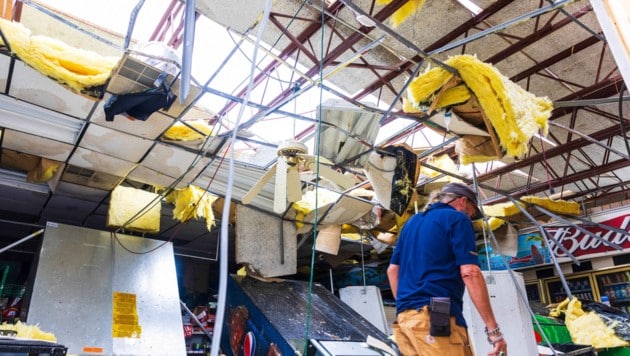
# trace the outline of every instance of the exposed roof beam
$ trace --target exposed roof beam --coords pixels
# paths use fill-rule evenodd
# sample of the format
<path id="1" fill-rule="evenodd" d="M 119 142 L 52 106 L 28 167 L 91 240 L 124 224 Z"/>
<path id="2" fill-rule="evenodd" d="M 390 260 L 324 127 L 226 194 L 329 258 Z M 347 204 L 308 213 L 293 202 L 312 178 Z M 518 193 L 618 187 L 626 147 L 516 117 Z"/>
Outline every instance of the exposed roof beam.
<path id="1" fill-rule="evenodd" d="M 485 181 L 527 166 L 537 163 L 555 156 L 563 154 L 588 145 L 593 143 L 584 138 L 580 138 L 561 145 L 548 149 L 543 153 L 532 155 L 523 159 L 500 168 L 497 168 L 492 171 L 478 176 L 478 181 Z M 591 138 L 600 141 L 621 134 L 621 130 L 620 125 L 614 125 L 612 126 L 597 132 L 590 135 Z"/>
<path id="2" fill-rule="evenodd" d="M 557 53 L 552 56 L 517 74 L 511 77 L 510 80 L 517 82 L 536 73 L 553 65 L 575 54 L 580 51 L 601 42 L 596 36 L 592 36 L 564 50 Z"/>
<path id="3" fill-rule="evenodd" d="M 485 62 L 495 64 L 520 51 L 537 41 L 546 36 L 549 35 L 555 31 L 560 29 L 567 25 L 572 23 L 572 19 L 567 17 L 553 24 L 545 25 L 530 35 L 515 43 L 485 60 Z M 583 16 L 590 10 L 590 6 L 586 6 L 572 15 L 576 18 Z"/>
<path id="4" fill-rule="evenodd" d="M 514 198 L 518 198 L 523 196 L 530 195 L 549 189 L 549 186 L 556 187 L 565 185 L 613 171 L 630 166 L 630 161 L 625 159 L 621 159 L 591 169 L 582 171 L 556 179 L 547 182 L 547 181 L 535 183 L 519 190 L 514 190 L 510 195 Z M 495 197 L 484 201 L 484 204 L 495 204 L 509 200 L 504 197 Z"/>

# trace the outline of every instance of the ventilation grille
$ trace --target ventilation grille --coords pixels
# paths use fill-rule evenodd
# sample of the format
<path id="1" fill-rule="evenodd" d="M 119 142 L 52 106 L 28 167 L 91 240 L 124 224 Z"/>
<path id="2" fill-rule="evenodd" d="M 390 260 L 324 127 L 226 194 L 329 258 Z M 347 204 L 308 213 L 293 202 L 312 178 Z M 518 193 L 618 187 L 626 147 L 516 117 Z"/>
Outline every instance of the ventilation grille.
<path id="1" fill-rule="evenodd" d="M 68 165 L 68 166 L 62 177 L 63 181 L 105 190 L 111 190 L 116 186 L 121 179 L 121 177 L 105 173 L 99 172 L 93 170 L 72 165 Z"/>
<path id="2" fill-rule="evenodd" d="M 129 56 L 129 54 L 125 54 L 116 68 L 112 77 L 108 84 L 106 91 L 113 94 L 118 95 L 141 92 L 150 88 L 155 87 L 155 83 L 162 72 L 148 64 L 144 63 L 140 60 Z M 181 105 L 178 98 L 171 106 L 168 110 L 161 110 L 159 111 L 174 118 L 180 117 L 186 108 L 193 103 L 195 99 L 201 92 L 200 88 L 195 86 L 191 86 L 185 104 Z M 179 79 L 172 81 L 176 78 L 169 73 L 164 81 L 168 84 L 172 84 L 171 89 L 175 95 L 179 95 Z"/>

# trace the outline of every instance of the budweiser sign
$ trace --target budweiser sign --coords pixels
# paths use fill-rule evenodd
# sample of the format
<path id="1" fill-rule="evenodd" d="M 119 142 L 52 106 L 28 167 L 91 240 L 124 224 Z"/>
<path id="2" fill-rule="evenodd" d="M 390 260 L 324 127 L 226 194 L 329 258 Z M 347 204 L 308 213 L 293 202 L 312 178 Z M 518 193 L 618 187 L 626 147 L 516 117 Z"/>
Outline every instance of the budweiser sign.
<path id="1" fill-rule="evenodd" d="M 604 253 L 617 250 L 605 242 L 605 241 L 625 249 L 630 249 L 630 232 L 626 234 L 619 231 L 614 231 L 598 226 L 601 225 L 611 226 L 620 230 L 629 231 L 630 223 L 630 214 L 618 216 L 614 218 L 600 222 L 599 225 L 587 225 L 581 224 L 577 225 L 601 239 L 598 239 L 578 229 L 574 226 L 548 226 L 544 228 L 550 238 L 549 242 L 551 249 L 556 256 L 561 257 L 569 257 L 558 245 L 563 246 L 569 254 L 575 257 Z"/>

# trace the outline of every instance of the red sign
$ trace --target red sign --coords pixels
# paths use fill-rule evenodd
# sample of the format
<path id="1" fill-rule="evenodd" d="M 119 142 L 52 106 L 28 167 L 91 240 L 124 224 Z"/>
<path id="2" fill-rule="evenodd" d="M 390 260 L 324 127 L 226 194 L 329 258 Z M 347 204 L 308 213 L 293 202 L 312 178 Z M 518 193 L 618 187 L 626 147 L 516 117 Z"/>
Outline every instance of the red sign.
<path id="1" fill-rule="evenodd" d="M 559 257 L 568 257 L 566 253 L 557 245 L 562 245 L 572 256 L 576 257 L 588 255 L 605 253 L 618 250 L 606 243 L 606 241 L 623 249 L 630 249 L 630 231 L 627 235 L 617 231 L 613 231 L 596 225 L 592 225 L 578 224 L 580 227 L 601 238 L 604 242 L 580 230 L 573 226 L 550 226 L 544 227 L 550 239 L 549 244 L 554 254 Z M 630 223 L 630 214 L 625 214 L 606 221 L 599 222 L 599 225 L 607 225 L 625 231 L 629 231 Z"/>

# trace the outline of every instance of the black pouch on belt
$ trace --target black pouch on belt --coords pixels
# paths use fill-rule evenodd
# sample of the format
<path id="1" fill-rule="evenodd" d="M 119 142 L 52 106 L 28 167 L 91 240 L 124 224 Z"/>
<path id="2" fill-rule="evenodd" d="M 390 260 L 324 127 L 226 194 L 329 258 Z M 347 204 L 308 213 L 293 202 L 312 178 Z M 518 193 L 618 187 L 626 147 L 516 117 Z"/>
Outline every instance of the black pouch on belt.
<path id="1" fill-rule="evenodd" d="M 450 325 L 450 298 L 446 297 L 432 297 L 430 304 L 430 336 L 450 336 L 451 332 Z"/>

